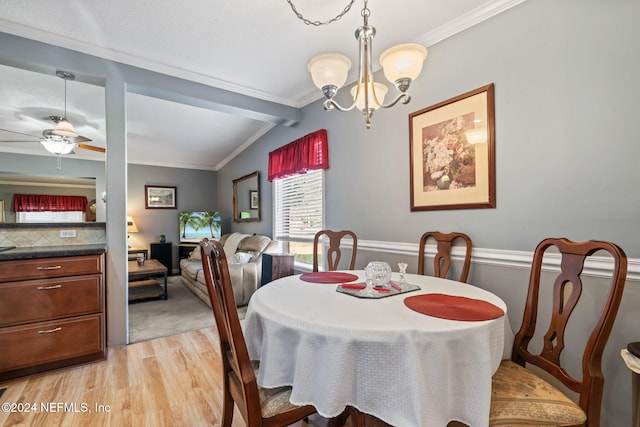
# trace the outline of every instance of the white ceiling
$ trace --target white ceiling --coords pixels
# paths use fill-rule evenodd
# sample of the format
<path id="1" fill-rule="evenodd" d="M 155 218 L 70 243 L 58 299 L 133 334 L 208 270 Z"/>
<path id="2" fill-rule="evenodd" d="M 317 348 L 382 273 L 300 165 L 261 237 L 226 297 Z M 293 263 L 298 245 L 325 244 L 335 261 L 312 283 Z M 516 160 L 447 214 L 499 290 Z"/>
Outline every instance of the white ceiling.
<path id="1" fill-rule="evenodd" d="M 358 0 L 342 19 L 327 26 L 308 26 L 296 17 L 285 0 L 238 1 L 234 0 L 195 0 L 173 3 L 173 8 L 155 0 L 32 0 L 26 1 L 0 0 L 0 31 L 36 40 L 289 106 L 299 108 L 321 97 L 305 66 L 310 57 L 320 52 L 337 51 L 347 55 L 357 65 L 357 43 L 354 37 L 354 30 L 362 24 L 361 11 L 363 2 Z M 269 123 L 136 94 L 127 93 L 128 160 L 132 163 L 216 170 L 274 126 Z M 418 42 L 428 47 L 439 41 L 520 3 L 525 0 L 371 0 L 369 24 L 375 26 L 374 58 L 391 45 L 407 42 Z M 46 116 L 64 114 L 64 81 L 57 77 L 0 65 L 0 128 L 33 135 L 23 139 L 36 141 L 42 130 L 55 126 Z M 70 80 L 67 87 L 67 117 L 80 134 L 93 140 L 89 144 L 105 147 L 104 88 Z M 310 20 L 325 21 L 340 13 L 350 0 L 293 0 L 297 10 Z M 0 151 L 46 155 L 38 142 L 0 143 Z M 104 159 L 104 154 L 76 149 L 75 158 Z M 19 135 L 0 131 L 0 140 L 19 139 Z M 351 69 L 351 80 L 355 80 L 357 69 Z"/>

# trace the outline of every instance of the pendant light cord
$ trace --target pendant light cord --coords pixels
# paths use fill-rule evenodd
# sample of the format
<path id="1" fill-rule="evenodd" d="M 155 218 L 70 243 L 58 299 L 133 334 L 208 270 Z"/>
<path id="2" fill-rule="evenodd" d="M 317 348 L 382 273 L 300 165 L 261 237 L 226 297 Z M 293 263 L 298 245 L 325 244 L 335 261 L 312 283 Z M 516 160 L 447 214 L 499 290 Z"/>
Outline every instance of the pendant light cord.
<path id="1" fill-rule="evenodd" d="M 64 114 L 63 119 L 67 120 L 66 119 L 67 111 L 67 80 L 68 79 L 64 78 L 64 89 L 65 87 L 64 94 Z"/>
<path id="2" fill-rule="evenodd" d="M 306 18 L 298 11 L 292 2 L 292 0 L 287 0 L 287 2 L 290 6 L 295 15 L 307 25 L 320 26 L 324 25 L 328 25 L 340 19 L 350 10 L 352 6 L 355 2 L 355 0 L 351 0 L 349 4 L 346 6 L 342 12 L 333 18 L 323 22 L 317 21 L 318 20 L 313 21 Z M 366 6 L 367 0 L 365 0 L 365 10 Z M 364 14 L 364 8 L 363 11 Z"/>

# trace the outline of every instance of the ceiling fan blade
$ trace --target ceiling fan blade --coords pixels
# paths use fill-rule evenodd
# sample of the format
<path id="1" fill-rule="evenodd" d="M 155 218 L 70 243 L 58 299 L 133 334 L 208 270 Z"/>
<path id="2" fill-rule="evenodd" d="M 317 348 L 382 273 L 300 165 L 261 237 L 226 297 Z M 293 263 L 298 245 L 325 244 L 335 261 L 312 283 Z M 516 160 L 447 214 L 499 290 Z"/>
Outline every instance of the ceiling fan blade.
<path id="1" fill-rule="evenodd" d="M 91 145 L 83 144 L 78 144 L 78 148 L 90 150 L 98 152 L 105 153 L 106 151 L 106 149 L 104 148 Z"/>
<path id="2" fill-rule="evenodd" d="M 79 135 L 76 137 L 69 137 L 69 138 L 72 142 L 80 144 L 81 143 L 88 142 L 92 141 L 92 140 L 83 136 Z"/>
<path id="3" fill-rule="evenodd" d="M 0 143 L 23 143 L 39 142 L 39 140 L 4 140 L 0 140 Z"/>
<path id="4" fill-rule="evenodd" d="M 92 141 L 92 140 L 83 136 L 79 135 L 75 137 L 71 136 L 61 136 L 57 134 L 56 134 L 54 129 L 45 129 L 42 133 L 44 137 L 52 137 L 63 138 L 72 143 L 79 144 L 79 143 L 88 142 Z"/>
<path id="5" fill-rule="evenodd" d="M 13 131 L 8 129 L 0 128 L 0 131 L 3 131 L 16 134 L 28 136 L 33 138 L 37 138 L 37 137 L 30 134 L 23 133 L 21 132 Z"/>

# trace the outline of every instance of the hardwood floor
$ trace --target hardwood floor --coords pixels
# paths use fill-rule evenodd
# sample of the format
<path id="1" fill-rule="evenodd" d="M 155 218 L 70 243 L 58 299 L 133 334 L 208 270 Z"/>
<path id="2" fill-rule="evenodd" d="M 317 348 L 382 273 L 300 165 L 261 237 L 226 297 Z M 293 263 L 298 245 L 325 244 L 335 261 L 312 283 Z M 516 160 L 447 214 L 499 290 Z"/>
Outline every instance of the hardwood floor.
<path id="1" fill-rule="evenodd" d="M 213 327 L 182 334 L 108 349 L 108 360 L 15 380 L 0 382 L 0 388 L 7 388 L 0 400 L 0 426 L 136 426 L 190 426 L 218 426 L 221 410 L 221 385 L 217 330 Z M 313 416 L 306 422 L 296 423 L 296 427 L 325 427 L 328 421 L 320 416 Z M 367 419 L 367 427 L 383 427 L 388 426 L 377 420 Z M 246 427 L 240 415 L 236 413 L 232 427 Z M 6 409 L 7 404 L 15 406 Z"/>

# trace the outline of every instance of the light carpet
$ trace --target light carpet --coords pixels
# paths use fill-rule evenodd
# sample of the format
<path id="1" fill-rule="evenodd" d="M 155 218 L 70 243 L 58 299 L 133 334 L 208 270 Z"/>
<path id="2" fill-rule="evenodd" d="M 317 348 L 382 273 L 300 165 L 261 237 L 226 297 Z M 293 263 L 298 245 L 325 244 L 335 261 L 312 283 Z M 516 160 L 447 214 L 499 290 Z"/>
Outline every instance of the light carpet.
<path id="1" fill-rule="evenodd" d="M 212 310 L 199 298 L 192 293 L 182 282 L 181 276 L 169 276 L 168 281 L 168 300 L 157 300 L 133 303 L 129 305 L 129 343 L 145 341 L 156 338 L 174 335 L 189 331 L 215 326 Z M 242 320 L 247 307 L 240 307 L 238 311 Z"/>

